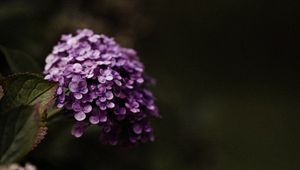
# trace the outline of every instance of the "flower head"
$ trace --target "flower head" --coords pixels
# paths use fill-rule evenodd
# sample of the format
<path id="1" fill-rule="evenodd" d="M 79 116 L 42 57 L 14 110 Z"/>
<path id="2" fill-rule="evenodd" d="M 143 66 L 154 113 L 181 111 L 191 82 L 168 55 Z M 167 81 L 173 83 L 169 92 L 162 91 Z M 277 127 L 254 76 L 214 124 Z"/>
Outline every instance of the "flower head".
<path id="1" fill-rule="evenodd" d="M 96 125 L 102 128 L 100 136 L 103 142 L 113 145 L 152 141 L 154 140 L 153 131 L 150 125 L 150 117 L 159 117 L 157 108 L 154 102 L 154 97 L 151 92 L 147 89 L 152 80 L 144 74 L 144 67 L 134 50 L 122 47 L 111 38 L 104 35 L 99 35 L 95 34 L 89 29 L 78 30 L 76 36 L 68 35 L 63 35 L 60 41 L 53 49 L 52 53 L 48 55 L 44 72 L 45 79 L 58 82 L 59 86 L 57 90 L 57 106 L 66 108 L 73 115 L 76 122 L 73 127 L 72 134 L 76 137 L 82 136 L 85 130 L 91 125 Z"/>

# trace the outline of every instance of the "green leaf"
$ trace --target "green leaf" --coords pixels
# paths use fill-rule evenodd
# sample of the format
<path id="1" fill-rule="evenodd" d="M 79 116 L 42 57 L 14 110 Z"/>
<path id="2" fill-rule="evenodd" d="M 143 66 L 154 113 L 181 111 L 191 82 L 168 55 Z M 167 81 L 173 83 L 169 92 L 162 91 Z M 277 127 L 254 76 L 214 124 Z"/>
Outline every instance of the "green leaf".
<path id="1" fill-rule="evenodd" d="M 0 102 L 0 164 L 5 164 L 15 162 L 31 150 L 33 146 L 35 146 L 40 137 L 40 129 L 46 124 L 43 122 L 46 115 L 46 111 L 50 106 L 53 103 L 57 85 L 47 81 L 41 77 L 33 74 L 17 74 L 6 78 L 6 92 Z"/>
<path id="2" fill-rule="evenodd" d="M 10 72 L 14 73 L 25 72 L 33 72 L 37 73 L 41 72 L 41 70 L 38 65 L 36 61 L 30 56 L 21 51 L 9 49 L 4 47 L 0 45 L 0 52 L 4 54 L 3 55 L 5 59 L 6 60 L 10 70 Z"/>
<path id="3" fill-rule="evenodd" d="M 0 112 L 1 119 L 0 120 L 0 134 L 1 138 L 0 143 L 0 164 L 5 164 L 12 163 L 21 158 L 29 152 L 34 144 L 40 125 L 41 119 L 40 115 L 37 110 L 34 106 L 20 106 L 6 112 Z"/>
<path id="4" fill-rule="evenodd" d="M 0 103 L 0 111 L 5 111 L 17 107 L 21 105 L 34 105 L 38 103 L 40 105 L 38 109 L 39 113 L 44 113 L 45 109 L 49 106 L 54 99 L 54 95 L 57 87 L 55 83 L 50 82 L 37 75 L 33 74 L 23 73 L 25 74 L 16 74 L 7 78 L 7 82 L 6 93 Z"/>

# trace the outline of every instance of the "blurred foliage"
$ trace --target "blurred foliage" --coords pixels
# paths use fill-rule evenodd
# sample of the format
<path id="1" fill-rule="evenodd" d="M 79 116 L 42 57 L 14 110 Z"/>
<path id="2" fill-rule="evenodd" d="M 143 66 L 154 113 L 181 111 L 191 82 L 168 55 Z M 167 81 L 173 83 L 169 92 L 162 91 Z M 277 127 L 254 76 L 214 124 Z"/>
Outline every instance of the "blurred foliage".
<path id="1" fill-rule="evenodd" d="M 3 62 L 8 64 L 7 65 L 6 69 L 5 67 L 1 69 L 1 72 L 6 73 L 4 72 L 13 73 L 19 73 L 26 72 L 37 73 L 41 73 L 42 71 L 32 57 L 20 51 L 8 49 L 2 46 L 0 46 L 0 50 L 1 58 L 3 55 Z"/>
<path id="2" fill-rule="evenodd" d="M 26 0 L 28 1 L 16 0 L 13 1 L 5 1 L 1 2 L 0 10 L 1 38 L 0 43 L 12 48 L 22 50 L 34 56 L 42 63 L 45 56 L 50 51 L 52 47 L 57 41 L 62 33 L 71 33 L 80 28 L 89 28 L 94 30 L 95 32 L 104 33 L 114 37 L 121 43 L 128 46 L 132 46 L 136 37 L 142 35 L 141 33 L 145 31 L 150 23 L 140 12 L 138 6 L 139 0 L 103 0 L 97 1 L 93 0 L 81 1 L 80 0 L 68 1 L 48 0 L 44 1 Z"/>
<path id="3" fill-rule="evenodd" d="M 153 122 L 157 138 L 155 142 L 131 148 L 117 148 L 99 144 L 97 130 L 91 130 L 89 134 L 80 139 L 74 139 L 70 134 L 71 120 L 55 121 L 50 126 L 46 140 L 23 161 L 31 162 L 41 169 L 151 169 L 174 169 L 252 170 L 281 169 L 293 170 L 300 169 L 300 151 L 297 145 L 300 141 L 299 132 L 300 119 L 299 96 L 299 63 L 296 59 L 299 53 L 300 28 L 299 21 L 299 1 L 272 1 L 246 0 L 242 1 L 202 0 L 181 1 L 177 0 L 81 0 L 66 1 L 52 0 L 39 1 L 35 0 L 1 0 L 0 5 L 0 44 L 10 48 L 22 50 L 36 58 L 42 69 L 45 58 L 62 33 L 74 32 L 77 28 L 88 27 L 99 33 L 104 33 L 113 36 L 124 45 L 136 48 L 149 74 L 157 79 L 157 85 L 154 89 L 163 119 Z M 0 57 L 1 69 L 7 66 Z"/>

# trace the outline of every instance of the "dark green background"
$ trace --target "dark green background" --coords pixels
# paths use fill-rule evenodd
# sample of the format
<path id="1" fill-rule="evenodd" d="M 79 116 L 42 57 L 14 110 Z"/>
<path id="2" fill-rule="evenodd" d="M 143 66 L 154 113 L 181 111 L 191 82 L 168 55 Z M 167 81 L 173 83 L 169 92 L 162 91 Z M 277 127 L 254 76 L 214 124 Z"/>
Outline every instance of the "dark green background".
<path id="1" fill-rule="evenodd" d="M 42 67 L 43 61 L 62 33 L 74 32 L 78 28 L 88 27 L 99 33 L 105 33 L 114 37 L 124 45 L 137 49 L 148 73 L 157 79 L 157 85 L 153 87 L 163 119 L 153 121 L 157 140 L 153 143 L 146 144 L 131 148 L 118 148 L 102 145 L 98 140 L 96 128 L 80 139 L 75 139 L 70 135 L 70 120 L 58 121 L 50 125 L 46 140 L 23 161 L 35 164 L 41 169 L 125 169 L 166 170 L 170 169 L 247 170 L 300 170 L 300 151 L 299 147 L 300 137 L 300 65 L 298 61 L 300 41 L 300 2 L 287 0 L 264 1 L 260 0 L 149 0 L 114 0 L 32 1 L 1 0 L 0 5 L 0 44 L 12 48 L 22 50 L 35 57 Z M 1 69 L 6 65 L 1 59 Z"/>

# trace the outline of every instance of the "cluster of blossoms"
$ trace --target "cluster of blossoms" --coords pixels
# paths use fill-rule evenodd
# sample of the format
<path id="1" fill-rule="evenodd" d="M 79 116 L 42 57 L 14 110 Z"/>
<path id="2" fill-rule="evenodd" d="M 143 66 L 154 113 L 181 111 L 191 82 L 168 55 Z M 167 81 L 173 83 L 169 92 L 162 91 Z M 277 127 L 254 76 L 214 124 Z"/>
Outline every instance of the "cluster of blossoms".
<path id="1" fill-rule="evenodd" d="M 5 166 L 0 166 L 0 170 L 37 170 L 37 168 L 33 165 L 29 164 L 31 163 L 26 163 L 24 167 L 23 167 L 18 164 L 12 164 Z"/>
<path id="2" fill-rule="evenodd" d="M 64 107 L 72 113 L 76 121 L 72 129 L 72 134 L 76 137 L 80 137 L 90 125 L 98 125 L 101 129 L 100 137 L 103 142 L 111 145 L 124 144 L 133 144 L 139 142 L 154 141 L 153 130 L 150 124 L 150 117 L 160 117 L 152 94 L 146 87 L 153 82 L 151 78 L 147 77 L 144 73 L 144 67 L 134 50 L 122 47 L 111 38 L 104 35 L 99 35 L 95 34 L 89 29 L 78 30 L 76 36 L 68 35 L 62 35 L 61 39 L 58 44 L 54 47 L 52 52 L 46 59 L 46 64 L 44 72 L 45 79 L 58 82 L 59 86 L 57 90 L 57 107 Z"/>

